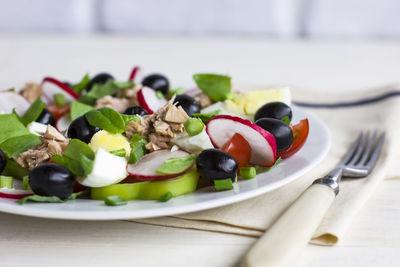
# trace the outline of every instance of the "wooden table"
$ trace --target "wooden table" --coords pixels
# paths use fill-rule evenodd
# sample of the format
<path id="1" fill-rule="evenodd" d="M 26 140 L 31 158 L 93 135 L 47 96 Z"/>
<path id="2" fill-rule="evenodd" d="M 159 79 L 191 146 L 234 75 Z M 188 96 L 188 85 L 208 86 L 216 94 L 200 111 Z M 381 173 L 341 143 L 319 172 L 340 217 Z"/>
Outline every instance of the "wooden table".
<path id="1" fill-rule="evenodd" d="M 148 72 L 162 72 L 168 75 L 175 86 L 192 85 L 191 75 L 196 72 L 210 72 L 229 73 L 237 83 L 268 84 L 287 84 L 319 90 L 361 90 L 387 84 L 392 84 L 400 80 L 400 43 L 392 42 L 379 43 L 318 41 L 307 42 L 293 41 L 277 41 L 243 38 L 175 38 L 110 36 L 106 37 L 52 36 L 4 36 L 0 37 L 0 88 L 17 87 L 27 80 L 39 81 L 45 74 L 72 81 L 78 80 L 86 72 L 110 71 L 118 79 L 126 79 L 133 64 L 141 65 Z M 0 266 L 204 266 L 235 266 L 255 239 L 233 235 L 146 225 L 122 221 L 95 222 L 51 220 L 25 217 L 0 213 Z M 299 259 L 299 265 L 308 266 L 400 266 L 400 260 L 400 180 L 384 180 L 359 214 L 345 236 L 336 247 L 308 246 Z M 394 175 L 400 172 L 395 170 Z"/>

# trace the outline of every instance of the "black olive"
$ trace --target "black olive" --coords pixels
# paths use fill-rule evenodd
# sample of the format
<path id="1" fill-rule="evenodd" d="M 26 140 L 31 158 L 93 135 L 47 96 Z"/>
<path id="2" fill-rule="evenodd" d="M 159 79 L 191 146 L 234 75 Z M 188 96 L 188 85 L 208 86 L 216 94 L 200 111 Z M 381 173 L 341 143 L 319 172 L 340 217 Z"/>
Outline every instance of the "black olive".
<path id="1" fill-rule="evenodd" d="M 5 168 L 7 161 L 6 157 L 3 151 L 0 148 L 0 174 L 2 173 Z"/>
<path id="2" fill-rule="evenodd" d="M 87 86 L 86 91 L 90 91 L 95 84 L 104 84 L 108 81 L 110 80 L 114 80 L 114 77 L 111 75 L 107 73 L 99 73 L 91 79 Z"/>
<path id="3" fill-rule="evenodd" d="M 264 105 L 260 108 L 258 110 L 255 115 L 255 121 L 256 121 L 262 118 L 272 118 L 280 120 L 284 119 L 286 117 L 288 118 L 290 123 L 292 116 L 292 111 L 290 107 L 284 103 L 282 102 L 272 102 Z"/>
<path id="4" fill-rule="evenodd" d="M 275 138 L 277 146 L 277 151 L 281 151 L 285 150 L 290 147 L 293 141 L 293 135 L 291 127 L 281 120 L 269 118 L 264 118 L 260 119 L 255 122 L 257 125 L 271 133 Z"/>
<path id="5" fill-rule="evenodd" d="M 160 74 L 153 74 L 146 76 L 142 81 L 142 85 L 145 86 L 147 86 L 153 89 L 153 90 L 160 91 L 164 94 L 165 94 L 168 92 L 169 88 L 169 83 L 168 79 L 164 76 Z"/>
<path id="6" fill-rule="evenodd" d="M 69 126 L 67 132 L 67 136 L 70 138 L 76 138 L 86 143 L 89 143 L 92 137 L 96 132 L 100 130 L 98 127 L 93 127 L 95 126 L 90 125 L 85 116 L 86 115 L 82 115 L 74 120 Z"/>
<path id="7" fill-rule="evenodd" d="M 148 112 L 146 110 L 139 106 L 131 106 L 129 107 L 125 110 L 123 114 L 130 115 L 137 115 L 141 116 L 148 115 Z"/>
<path id="8" fill-rule="evenodd" d="M 55 119 L 53 115 L 48 109 L 44 108 L 40 115 L 39 116 L 35 121 L 43 124 L 49 124 L 55 127 Z"/>
<path id="9" fill-rule="evenodd" d="M 73 192 L 75 179 L 72 173 L 66 168 L 60 165 L 53 163 L 46 163 L 37 166 L 33 169 L 29 175 L 29 184 L 33 192 L 38 195 L 45 196 L 56 196 L 61 199 L 65 199 L 69 197 Z"/>
<path id="10" fill-rule="evenodd" d="M 177 105 L 182 107 L 190 117 L 192 114 L 201 112 L 200 111 L 200 107 L 193 97 L 190 96 L 185 94 L 181 94 L 176 96 L 174 103 L 177 103 Z"/>
<path id="11" fill-rule="evenodd" d="M 235 159 L 229 154 L 221 150 L 215 149 L 208 149 L 202 151 L 199 155 L 196 161 L 197 169 L 201 177 L 211 182 L 215 180 L 228 179 L 235 180 L 237 173 L 238 165 Z"/>

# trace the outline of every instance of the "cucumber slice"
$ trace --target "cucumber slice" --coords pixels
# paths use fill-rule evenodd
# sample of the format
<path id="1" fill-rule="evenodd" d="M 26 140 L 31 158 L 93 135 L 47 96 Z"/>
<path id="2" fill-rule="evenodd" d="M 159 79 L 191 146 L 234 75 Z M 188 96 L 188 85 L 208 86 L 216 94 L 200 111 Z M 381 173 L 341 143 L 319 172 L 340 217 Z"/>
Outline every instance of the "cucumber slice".
<path id="1" fill-rule="evenodd" d="M 193 168 L 183 175 L 172 179 L 159 181 L 150 181 L 134 183 L 128 183 L 118 184 L 97 188 L 91 188 L 91 199 L 102 200 L 109 196 L 118 195 L 125 200 L 158 200 L 170 191 L 174 197 L 192 192 L 196 190 L 199 176 L 195 168 Z"/>

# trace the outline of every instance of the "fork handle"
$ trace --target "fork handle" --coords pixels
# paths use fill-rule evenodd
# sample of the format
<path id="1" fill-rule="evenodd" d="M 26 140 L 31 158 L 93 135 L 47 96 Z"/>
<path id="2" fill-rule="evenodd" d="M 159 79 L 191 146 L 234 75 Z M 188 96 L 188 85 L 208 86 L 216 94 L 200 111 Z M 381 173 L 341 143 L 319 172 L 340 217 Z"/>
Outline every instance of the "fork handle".
<path id="1" fill-rule="evenodd" d="M 242 266 L 245 267 L 255 267 L 260 266 L 264 267 L 271 266 L 287 266 L 296 255 L 304 248 L 311 238 L 314 232 L 322 220 L 328 209 L 331 205 L 335 197 L 335 192 L 329 186 L 322 184 L 313 184 L 301 194 L 298 198 L 278 219 L 264 234 L 249 251 L 245 257 Z"/>

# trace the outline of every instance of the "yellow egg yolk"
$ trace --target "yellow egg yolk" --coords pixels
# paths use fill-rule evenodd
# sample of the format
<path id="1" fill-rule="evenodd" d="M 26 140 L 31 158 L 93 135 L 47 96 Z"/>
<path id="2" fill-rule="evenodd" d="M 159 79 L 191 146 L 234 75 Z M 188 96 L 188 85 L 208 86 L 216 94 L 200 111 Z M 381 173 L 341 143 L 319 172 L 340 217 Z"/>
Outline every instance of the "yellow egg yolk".
<path id="1" fill-rule="evenodd" d="M 103 130 L 100 131 L 94 134 L 89 144 L 90 147 L 96 152 L 100 147 L 109 152 L 122 149 L 125 149 L 126 153 L 126 156 L 129 156 L 131 148 L 129 142 L 126 137 L 120 134 L 113 134 Z"/>

